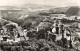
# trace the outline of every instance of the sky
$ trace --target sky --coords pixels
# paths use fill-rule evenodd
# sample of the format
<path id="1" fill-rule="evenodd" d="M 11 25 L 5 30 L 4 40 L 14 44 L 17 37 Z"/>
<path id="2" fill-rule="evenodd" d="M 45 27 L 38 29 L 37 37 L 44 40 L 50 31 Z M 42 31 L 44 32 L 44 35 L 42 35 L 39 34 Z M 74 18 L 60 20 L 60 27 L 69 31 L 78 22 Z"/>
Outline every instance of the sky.
<path id="1" fill-rule="evenodd" d="M 80 6 L 80 0 L 0 0 L 0 6 L 21 6 L 25 4 L 37 4 L 46 5 L 59 6 L 57 7 L 64 6 Z"/>

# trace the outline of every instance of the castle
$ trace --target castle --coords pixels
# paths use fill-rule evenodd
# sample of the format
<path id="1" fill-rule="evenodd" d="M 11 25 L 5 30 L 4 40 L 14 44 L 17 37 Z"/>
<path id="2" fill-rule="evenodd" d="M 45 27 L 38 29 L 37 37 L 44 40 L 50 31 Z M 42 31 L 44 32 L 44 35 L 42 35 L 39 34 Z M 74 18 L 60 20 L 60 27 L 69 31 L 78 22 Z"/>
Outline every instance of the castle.
<path id="1" fill-rule="evenodd" d="M 70 40 L 70 34 L 69 29 L 68 31 L 66 27 L 64 27 L 64 26 L 61 22 L 60 20 L 55 20 L 53 26 L 52 31 L 56 36 L 56 41 L 59 40 L 61 40 L 61 38 L 67 38 L 65 39 Z"/>

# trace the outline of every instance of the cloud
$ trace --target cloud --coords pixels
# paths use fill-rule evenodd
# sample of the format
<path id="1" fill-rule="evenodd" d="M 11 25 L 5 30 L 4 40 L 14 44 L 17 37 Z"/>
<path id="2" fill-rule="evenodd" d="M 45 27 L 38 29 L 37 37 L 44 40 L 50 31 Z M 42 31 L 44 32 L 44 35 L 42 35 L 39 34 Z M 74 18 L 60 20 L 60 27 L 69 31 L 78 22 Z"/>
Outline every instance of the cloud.
<path id="1" fill-rule="evenodd" d="M 80 6 L 79 2 L 80 4 L 80 0 L 0 0 L 0 6 L 19 6 L 25 4 L 37 4 L 48 5 L 59 6 L 57 7 L 62 6 L 75 5 L 79 5 Z"/>

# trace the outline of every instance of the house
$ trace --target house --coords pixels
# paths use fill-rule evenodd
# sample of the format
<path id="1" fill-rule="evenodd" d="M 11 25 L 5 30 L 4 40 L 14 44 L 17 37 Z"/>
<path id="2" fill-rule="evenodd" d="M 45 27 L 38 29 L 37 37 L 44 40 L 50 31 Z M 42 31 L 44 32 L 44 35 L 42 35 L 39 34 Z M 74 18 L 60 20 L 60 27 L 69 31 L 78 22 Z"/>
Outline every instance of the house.
<path id="1" fill-rule="evenodd" d="M 6 40 L 10 37 L 7 35 L 2 35 L 0 38 L 2 41 L 8 41 Z"/>
<path id="2" fill-rule="evenodd" d="M 78 22 L 78 28 L 80 28 L 80 19 Z"/>
<path id="3" fill-rule="evenodd" d="M 74 19 L 75 21 L 74 25 L 78 27 L 79 29 L 80 27 L 80 18 L 79 17 L 75 17 Z"/>

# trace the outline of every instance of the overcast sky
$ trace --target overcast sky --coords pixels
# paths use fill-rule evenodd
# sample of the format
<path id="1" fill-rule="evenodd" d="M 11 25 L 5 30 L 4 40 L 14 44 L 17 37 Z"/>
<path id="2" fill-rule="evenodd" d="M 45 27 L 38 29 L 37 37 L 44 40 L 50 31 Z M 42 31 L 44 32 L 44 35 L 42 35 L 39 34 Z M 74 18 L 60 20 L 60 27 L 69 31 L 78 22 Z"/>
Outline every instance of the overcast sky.
<path id="1" fill-rule="evenodd" d="M 80 6 L 80 0 L 0 0 L 0 6 L 20 6 L 24 4 L 38 4 L 47 5 L 60 6 L 70 6 L 73 5 L 71 6 L 77 5 L 75 6 Z"/>

